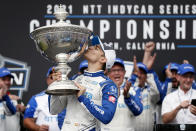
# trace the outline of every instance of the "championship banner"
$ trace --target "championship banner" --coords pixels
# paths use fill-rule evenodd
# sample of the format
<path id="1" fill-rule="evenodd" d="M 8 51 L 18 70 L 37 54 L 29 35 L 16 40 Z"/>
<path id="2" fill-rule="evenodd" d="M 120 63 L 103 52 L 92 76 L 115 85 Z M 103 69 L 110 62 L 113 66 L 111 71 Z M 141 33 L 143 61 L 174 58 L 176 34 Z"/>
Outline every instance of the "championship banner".
<path id="1" fill-rule="evenodd" d="M 81 1 L 81 4 L 73 2 L 67 2 L 65 1 L 61 3 L 66 10 L 69 14 L 67 22 L 68 22 L 89 28 L 96 34 L 98 34 L 102 40 L 102 41 L 112 45 L 117 52 L 117 56 L 126 60 L 132 60 L 134 53 L 138 58 L 140 62 L 143 55 L 144 45 L 145 47 L 146 42 L 153 41 L 156 43 L 155 51 L 158 53 L 157 58 L 161 58 L 161 62 L 159 65 L 155 65 L 155 68 L 161 68 L 170 62 L 176 62 L 181 63 L 183 59 L 188 59 L 192 64 L 191 57 L 192 55 L 188 54 L 196 47 L 194 44 L 196 37 L 196 22 L 195 18 L 196 10 L 196 5 L 193 3 L 171 3 L 163 1 L 157 1 L 155 5 L 153 2 L 143 3 L 136 1 L 122 1 L 118 2 L 110 1 Z M 30 32 L 36 28 L 45 25 L 49 25 L 56 22 L 53 14 L 56 8 L 60 4 L 46 4 L 45 7 L 45 12 L 43 12 L 43 17 L 41 20 L 37 19 L 32 19 L 30 22 Z M 182 55 L 181 51 L 186 52 Z M 161 66 L 162 62 L 164 64 Z"/>
<path id="2" fill-rule="evenodd" d="M 0 12 L 3 12 L 2 18 L 1 31 L 0 31 L 2 38 L 0 52 L 3 56 L 27 62 L 31 69 L 28 92 L 23 95 L 26 99 L 42 90 L 46 89 L 48 87 L 45 83 L 46 73 L 49 67 L 53 65 L 52 63 L 44 59 L 37 51 L 34 43 L 28 34 L 37 28 L 55 23 L 57 22 L 53 14 L 57 7 L 61 4 L 69 14 L 66 20 L 66 22 L 86 27 L 94 32 L 94 34 L 99 35 L 102 41 L 113 46 L 116 51 L 118 57 L 128 62 L 129 66 L 135 54 L 138 62 L 142 61 L 145 43 L 151 41 L 156 43 L 155 50 L 157 56 L 153 68 L 159 75 L 161 79 L 164 77 L 162 73 L 164 66 L 170 62 L 175 62 L 181 64 L 184 59 L 188 60 L 192 65 L 196 66 L 196 63 L 193 57 L 196 49 L 196 6 L 195 2 L 189 0 L 178 2 L 160 0 L 158 1 L 152 0 L 148 1 L 124 0 L 65 0 L 52 0 L 36 1 L 30 0 L 25 2 L 3 2 Z M 78 71 L 79 62 L 82 61 L 82 58 L 70 64 L 72 71 L 70 77 Z"/>

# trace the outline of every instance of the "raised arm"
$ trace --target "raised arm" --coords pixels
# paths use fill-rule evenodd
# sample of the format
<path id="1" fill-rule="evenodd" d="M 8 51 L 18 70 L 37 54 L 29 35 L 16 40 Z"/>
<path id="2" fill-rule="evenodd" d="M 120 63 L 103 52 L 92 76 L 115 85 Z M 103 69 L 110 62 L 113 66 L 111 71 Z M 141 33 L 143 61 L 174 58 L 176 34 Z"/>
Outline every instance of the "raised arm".
<path id="1" fill-rule="evenodd" d="M 146 65 L 149 70 L 151 69 L 153 64 L 156 57 L 156 53 L 155 52 L 152 56 L 152 51 L 153 51 L 155 47 L 155 43 L 153 42 L 149 42 L 145 45 L 145 49 L 144 53 L 143 62 L 142 63 Z"/>
<path id="2" fill-rule="evenodd" d="M 161 100 L 162 95 L 164 95 L 163 90 L 161 90 L 162 84 L 159 79 L 156 73 L 152 70 L 150 70 L 147 75 L 147 82 L 150 87 L 150 94 L 152 97 L 151 96 L 152 100 L 150 100 L 154 103 L 156 103 Z"/>
<path id="3" fill-rule="evenodd" d="M 11 100 L 7 94 L 6 95 L 8 88 L 5 84 L 5 83 L 1 81 L 0 84 L 0 103 L 1 101 L 3 105 L 5 110 L 6 115 L 12 115 L 16 113 L 16 109 L 12 102 L 11 101 Z"/>
<path id="4" fill-rule="evenodd" d="M 139 69 L 137 65 L 137 60 L 135 54 L 133 58 L 134 66 L 133 71 L 129 79 L 127 80 L 134 86 L 138 86 L 139 83 L 137 77 L 138 79 Z"/>
<path id="5" fill-rule="evenodd" d="M 130 111 L 136 116 L 142 113 L 143 109 L 143 104 L 141 103 L 141 99 L 140 95 L 141 89 L 139 88 L 138 87 L 136 91 L 132 86 L 131 88 L 131 83 L 128 81 L 127 81 L 125 86 L 123 96 L 124 94 L 124 100 Z"/>

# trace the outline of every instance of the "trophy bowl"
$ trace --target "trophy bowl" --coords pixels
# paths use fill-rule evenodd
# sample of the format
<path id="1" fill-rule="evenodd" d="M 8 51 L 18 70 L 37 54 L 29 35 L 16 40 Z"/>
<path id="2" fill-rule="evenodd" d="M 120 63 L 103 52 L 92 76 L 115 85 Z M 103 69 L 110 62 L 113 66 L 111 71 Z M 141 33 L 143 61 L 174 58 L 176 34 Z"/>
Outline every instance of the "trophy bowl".
<path id="1" fill-rule="evenodd" d="M 67 63 L 72 62 L 81 56 L 83 53 L 88 47 L 88 39 L 89 37 L 92 33 L 92 31 L 84 27 L 78 26 L 79 25 L 74 25 L 64 22 L 64 20 L 68 14 L 63 7 L 60 6 L 56 11 L 54 14 L 58 20 L 60 21 L 56 23 L 49 26 L 44 26 L 36 29 L 30 33 L 31 38 L 35 41 L 35 44 L 37 49 L 42 55 L 45 58 L 54 62 L 58 65 L 56 66 L 55 67 L 55 71 L 60 71 L 62 74 L 62 80 L 53 82 L 53 83 L 49 85 L 46 91 L 47 94 L 56 95 L 73 95 L 79 90 L 75 85 L 73 81 L 69 80 L 67 76 L 71 69 L 67 64 Z"/>

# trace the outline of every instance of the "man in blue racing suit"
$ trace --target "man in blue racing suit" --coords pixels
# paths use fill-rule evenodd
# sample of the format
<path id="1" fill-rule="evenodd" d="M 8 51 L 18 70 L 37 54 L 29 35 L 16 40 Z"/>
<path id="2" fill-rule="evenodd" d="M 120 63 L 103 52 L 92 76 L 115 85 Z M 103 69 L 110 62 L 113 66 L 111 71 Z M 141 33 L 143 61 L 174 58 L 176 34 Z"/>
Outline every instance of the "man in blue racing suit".
<path id="1" fill-rule="evenodd" d="M 79 130 L 92 130 L 101 128 L 103 124 L 109 123 L 112 119 L 114 115 L 116 108 L 118 95 L 118 91 L 116 86 L 113 81 L 104 75 L 104 67 L 111 68 L 115 60 L 116 55 L 114 50 L 113 50 L 107 45 L 102 43 L 96 35 L 92 39 L 92 45 L 95 46 L 90 46 L 84 55 L 88 63 L 88 68 L 84 72 L 84 74 L 77 76 L 74 81 L 76 85 L 80 90 L 77 95 L 61 96 L 56 96 L 52 95 L 49 97 L 50 107 L 50 111 L 52 114 L 56 114 L 60 112 L 66 108 L 66 116 L 63 123 L 62 129 L 63 131 L 72 130 L 72 131 Z M 58 80 L 57 73 L 53 73 L 53 78 Z"/>

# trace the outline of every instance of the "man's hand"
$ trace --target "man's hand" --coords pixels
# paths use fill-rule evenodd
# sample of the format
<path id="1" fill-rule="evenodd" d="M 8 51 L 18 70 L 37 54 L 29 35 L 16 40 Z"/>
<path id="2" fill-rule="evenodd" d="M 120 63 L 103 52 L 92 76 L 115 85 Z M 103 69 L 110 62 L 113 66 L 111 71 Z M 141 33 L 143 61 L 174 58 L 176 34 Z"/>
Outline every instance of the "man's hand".
<path id="1" fill-rule="evenodd" d="M 129 90 L 132 84 L 132 83 L 127 80 L 125 85 L 123 94 L 125 98 L 129 98 L 130 97 Z"/>
<path id="2" fill-rule="evenodd" d="M 49 130 L 49 126 L 47 125 L 43 125 L 39 126 L 39 127 L 38 131 L 48 131 Z"/>
<path id="3" fill-rule="evenodd" d="M 155 47 L 155 43 L 151 41 L 147 43 L 146 43 L 145 47 L 145 51 L 148 52 L 152 52 L 153 51 Z"/>
<path id="4" fill-rule="evenodd" d="M 85 93 L 86 92 L 86 88 L 75 82 L 74 82 L 77 88 L 78 87 L 80 89 L 77 94 L 77 97 L 79 97 Z"/>
<path id="5" fill-rule="evenodd" d="M 16 107 L 17 111 L 23 113 L 24 113 L 24 112 L 26 108 L 24 105 L 18 104 Z"/>
<path id="6" fill-rule="evenodd" d="M 171 63 L 169 63 L 168 67 L 165 71 L 167 78 L 172 78 L 172 73 L 170 69 L 171 67 Z"/>
<path id="7" fill-rule="evenodd" d="M 50 76 L 53 81 L 57 81 L 55 80 L 60 81 L 62 78 L 62 73 L 60 72 L 55 72 L 55 71 L 54 67 L 52 70 L 52 74 Z"/>
<path id="8" fill-rule="evenodd" d="M 18 96 L 10 94 L 9 96 L 11 100 L 19 100 L 20 98 Z"/>
<path id="9" fill-rule="evenodd" d="M 183 64 L 189 64 L 189 61 L 185 59 L 183 60 Z"/>
<path id="10" fill-rule="evenodd" d="M 191 113 L 195 115 L 196 115 L 196 106 L 192 105 L 190 105 L 189 108 Z"/>
<path id="11" fill-rule="evenodd" d="M 181 101 L 180 106 L 182 108 L 188 108 L 189 106 L 190 105 L 188 100 L 186 100 L 182 102 Z"/>

